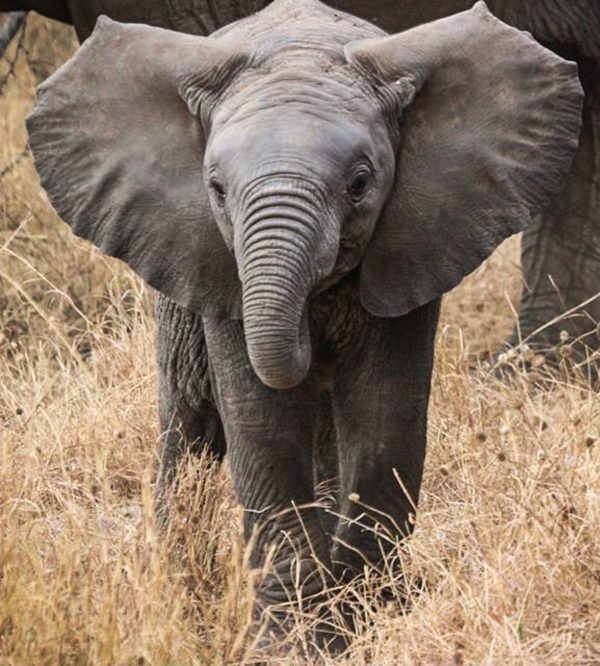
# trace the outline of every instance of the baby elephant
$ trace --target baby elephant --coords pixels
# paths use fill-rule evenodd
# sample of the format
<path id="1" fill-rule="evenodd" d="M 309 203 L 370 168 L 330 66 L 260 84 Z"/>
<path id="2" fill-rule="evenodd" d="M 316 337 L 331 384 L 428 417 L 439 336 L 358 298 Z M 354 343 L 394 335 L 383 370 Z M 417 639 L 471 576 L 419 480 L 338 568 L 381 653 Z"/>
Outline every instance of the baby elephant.
<path id="1" fill-rule="evenodd" d="M 220 457 L 227 451 L 236 491 L 246 513 L 246 536 L 256 529 L 255 565 L 262 565 L 267 547 L 279 544 L 272 571 L 257 590 L 259 608 L 285 601 L 300 579 L 305 599 L 321 595 L 325 578 L 317 574 L 319 561 L 339 581 L 349 580 L 367 565 L 377 566 L 390 549 L 389 531 L 399 539 L 410 532 L 424 464 L 429 391 L 440 297 L 473 271 L 503 239 L 521 230 L 561 187 L 576 148 L 583 99 L 575 67 L 493 17 L 481 1 L 471 10 L 391 37 L 368 23 L 312 0 L 277 0 L 262 11 L 206 38 L 100 19 L 94 33 L 70 61 L 40 87 L 36 106 L 28 121 L 30 141 L 41 180 L 61 218 L 111 256 L 122 258 L 159 292 L 157 305 L 161 423 L 164 430 L 157 497 L 163 498 L 179 457 L 187 446 L 207 446 Z M 332 479 L 338 504 L 328 513 L 315 504 L 315 486 Z"/>

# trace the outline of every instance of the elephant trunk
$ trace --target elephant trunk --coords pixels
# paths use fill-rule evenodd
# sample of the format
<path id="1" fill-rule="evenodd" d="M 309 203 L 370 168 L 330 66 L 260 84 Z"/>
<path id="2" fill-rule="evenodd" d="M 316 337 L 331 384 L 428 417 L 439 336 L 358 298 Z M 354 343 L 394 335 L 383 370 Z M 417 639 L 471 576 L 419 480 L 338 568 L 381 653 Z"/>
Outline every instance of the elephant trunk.
<path id="1" fill-rule="evenodd" d="M 306 302 L 309 293 L 319 276 L 316 266 L 319 231 L 315 207 L 306 193 L 272 188 L 269 192 L 253 197 L 242 223 L 240 248 L 236 248 L 241 269 L 244 327 L 249 358 L 256 373 L 263 383 L 275 389 L 286 389 L 294 387 L 306 377 L 311 363 L 311 349 Z"/>

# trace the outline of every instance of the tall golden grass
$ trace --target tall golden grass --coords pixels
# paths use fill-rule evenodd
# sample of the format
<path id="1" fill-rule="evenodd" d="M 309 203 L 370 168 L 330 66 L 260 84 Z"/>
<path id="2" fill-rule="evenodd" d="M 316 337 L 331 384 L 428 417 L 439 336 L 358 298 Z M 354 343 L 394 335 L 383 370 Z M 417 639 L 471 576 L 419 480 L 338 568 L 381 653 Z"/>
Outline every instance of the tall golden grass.
<path id="1" fill-rule="evenodd" d="M 311 620 L 297 613 L 298 627 L 278 650 L 261 648 L 252 621 L 252 577 L 240 532 L 240 517 L 227 472 L 199 459 L 187 460 L 174 503 L 173 525 L 167 538 L 157 538 L 151 501 L 158 433 L 150 292 L 128 269 L 75 239 L 48 206 L 27 153 L 23 119 L 31 105 L 35 84 L 73 51 L 74 38 L 67 28 L 30 18 L 25 38 L 1 65 L 0 77 L 9 76 L 0 96 L 0 639 L 0 664 L 289 664 L 318 663 L 358 665 L 600 664 L 600 402 L 597 394 L 567 374 L 547 375 L 543 366 L 535 371 L 548 379 L 541 386 L 519 369 L 511 383 L 496 380 L 477 354 L 495 349 L 511 330 L 519 292 L 518 241 L 513 239 L 446 300 L 439 336 L 429 430 L 429 452 L 416 532 L 400 553 L 405 566 L 408 613 L 398 604 L 378 605 L 369 597 L 378 582 L 370 578 L 345 591 L 362 609 L 365 620 L 346 655 L 318 658 L 306 646 L 301 629 Z"/>

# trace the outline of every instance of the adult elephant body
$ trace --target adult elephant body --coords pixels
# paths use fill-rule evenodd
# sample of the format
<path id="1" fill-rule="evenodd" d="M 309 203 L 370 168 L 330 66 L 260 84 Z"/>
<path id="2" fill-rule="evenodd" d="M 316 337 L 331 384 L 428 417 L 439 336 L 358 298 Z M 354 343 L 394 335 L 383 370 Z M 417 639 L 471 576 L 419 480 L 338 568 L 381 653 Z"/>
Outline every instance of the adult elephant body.
<path id="1" fill-rule="evenodd" d="M 561 197 L 550 210 L 540 213 L 524 233 L 522 258 L 525 286 L 518 329 L 511 342 L 535 334 L 531 340 L 543 348 L 554 345 L 563 329 L 593 348 L 597 346 L 596 324 L 600 319 L 600 298 L 593 300 L 600 291 L 600 208 L 596 193 L 600 185 L 600 75 L 600 6 L 593 0 L 489 0 L 488 5 L 493 13 L 507 23 L 528 31 L 540 42 L 564 56 L 577 61 L 586 95 L 580 148 L 569 180 Z M 0 0 L 0 11 L 30 9 L 74 24 L 80 39 L 85 39 L 90 33 L 98 16 L 103 13 L 119 21 L 146 23 L 193 34 L 204 35 L 261 9 L 271 0 L 144 0 Z M 415 0 L 332 0 L 329 4 L 366 19 L 389 32 L 396 32 L 467 9 L 473 5 L 473 0 L 440 0 L 436 2 L 423 2 Z M 545 325 L 585 301 L 586 306 L 556 325 Z"/>
<path id="2" fill-rule="evenodd" d="M 273 0 L 137 0 L 0 0 L 0 11 L 35 11 L 48 17 L 72 23 L 81 39 L 85 39 L 91 32 L 98 17 L 103 14 L 124 22 L 140 22 L 196 34 L 207 34 L 231 22 L 245 17 L 266 7 Z M 583 57 L 600 60 L 600 10 L 594 0 L 489 0 L 488 7 L 501 20 L 520 29 L 530 31 L 535 38 L 542 43 L 574 47 Z M 387 32 L 397 32 L 465 10 L 473 6 L 475 0 L 441 0 L 425 3 L 418 0 L 331 0 L 327 4 L 370 21 Z"/>
<path id="3" fill-rule="evenodd" d="M 206 35 L 227 24 L 256 12 L 268 4 L 267 0 L 240 0 L 236 2 L 229 0 L 0 0 L 0 11 L 35 11 L 45 16 L 68 23 L 73 25 L 81 41 L 90 35 L 99 16 L 106 15 L 118 21 L 143 23 L 197 35 Z"/>
<path id="4" fill-rule="evenodd" d="M 161 425 L 164 435 L 158 486 L 159 510 L 182 452 L 189 445 L 208 446 L 220 457 L 227 447 L 235 487 L 246 512 L 246 534 L 256 532 L 255 564 L 263 565 L 268 548 L 276 543 L 275 571 L 258 590 L 261 604 L 284 603 L 299 585 L 304 596 L 321 593 L 324 583 L 314 561 L 320 561 L 339 581 L 352 578 L 367 564 L 379 565 L 395 539 L 410 533 L 424 464 L 427 408 L 440 296 L 473 270 L 505 238 L 521 229 L 564 183 L 576 149 L 581 116 L 581 90 L 574 67 L 492 16 L 482 2 L 465 13 L 391 36 L 373 25 L 312 0 L 277 0 L 270 7 L 207 38 L 103 19 L 73 59 L 42 85 L 28 128 L 38 171 L 56 209 L 76 233 L 123 260 L 159 291 L 157 310 Z M 336 482 L 336 512 L 327 514 L 314 505 L 318 482 Z M 393 538 L 379 539 L 383 527 Z"/>

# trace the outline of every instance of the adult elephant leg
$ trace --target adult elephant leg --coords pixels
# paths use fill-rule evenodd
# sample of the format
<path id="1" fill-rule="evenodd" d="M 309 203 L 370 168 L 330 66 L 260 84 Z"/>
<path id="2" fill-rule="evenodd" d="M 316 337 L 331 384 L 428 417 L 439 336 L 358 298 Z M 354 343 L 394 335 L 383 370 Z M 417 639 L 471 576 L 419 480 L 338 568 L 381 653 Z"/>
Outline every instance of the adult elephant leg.
<path id="1" fill-rule="evenodd" d="M 439 299 L 400 318 L 380 319 L 364 314 L 366 322 L 361 342 L 355 341 L 347 352 L 340 355 L 334 394 L 334 415 L 336 422 L 341 475 L 341 518 L 335 538 L 336 542 L 332 556 L 334 574 L 342 581 L 350 580 L 367 565 L 377 567 L 394 548 L 394 541 L 408 536 L 413 529 L 414 509 L 418 500 L 425 455 L 428 404 L 434 351 L 434 341 L 439 311 Z"/>
<path id="2" fill-rule="evenodd" d="M 538 216 L 524 234 L 522 248 L 522 260 L 525 284 L 522 307 L 519 318 L 520 339 L 531 338 L 531 343 L 541 347 L 554 346 L 559 340 L 561 331 L 566 330 L 572 338 L 580 339 L 579 352 L 583 357 L 585 346 L 597 349 L 596 324 L 600 319 L 600 87 L 598 83 L 599 69 L 588 62 L 579 66 L 586 94 L 580 147 L 566 188 L 553 207 Z M 551 326 L 547 323 L 585 302 L 586 306 Z M 519 336 L 515 333 L 511 342 L 519 342 Z"/>
<path id="3" fill-rule="evenodd" d="M 245 511 L 244 525 L 246 538 L 253 541 L 252 565 L 258 569 L 264 565 L 270 548 L 275 548 L 271 568 L 257 590 L 259 608 L 269 607 L 277 618 L 276 606 L 297 599 L 299 594 L 306 600 L 321 592 L 325 582 L 318 563 L 329 568 L 329 550 L 314 501 L 312 450 L 315 420 L 320 404 L 317 387 L 310 379 L 291 389 L 283 390 L 269 388 L 260 381 L 250 365 L 242 322 L 238 321 L 205 318 L 204 322 L 211 367 L 211 375 L 219 409 L 224 422 L 228 448 L 228 459 L 237 496 Z"/>
<path id="4" fill-rule="evenodd" d="M 200 316 L 181 307 L 159 294 L 156 305 L 159 402 L 159 414 L 161 434 L 159 457 L 159 467 L 155 490 L 156 507 L 159 524 L 165 526 L 168 516 L 168 500 L 172 485 L 175 480 L 178 465 L 186 452 L 199 455 L 208 450 L 217 461 L 221 461 L 227 450 L 221 420 L 213 401 L 208 373 L 208 360 L 202 320 Z"/>

